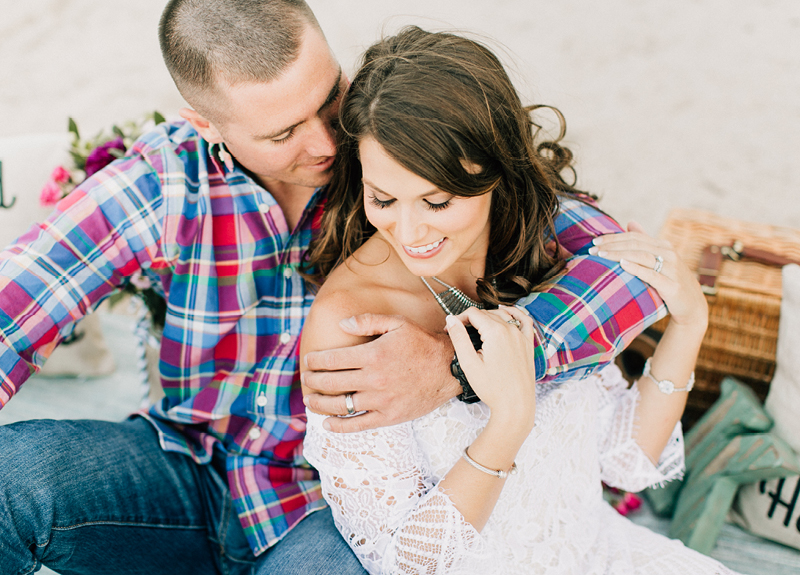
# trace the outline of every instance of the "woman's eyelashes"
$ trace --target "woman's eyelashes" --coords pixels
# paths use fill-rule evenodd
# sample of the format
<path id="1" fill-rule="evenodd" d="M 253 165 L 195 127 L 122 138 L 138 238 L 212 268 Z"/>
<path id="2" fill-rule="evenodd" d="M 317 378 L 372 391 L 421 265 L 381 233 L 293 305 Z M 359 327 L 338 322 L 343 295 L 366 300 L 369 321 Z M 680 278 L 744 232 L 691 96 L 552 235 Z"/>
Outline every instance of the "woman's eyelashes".
<path id="1" fill-rule="evenodd" d="M 393 199 L 384 201 L 377 198 L 374 194 L 370 194 L 369 197 L 371 203 L 376 207 L 380 209 L 388 208 L 391 204 L 397 201 Z"/>
<path id="2" fill-rule="evenodd" d="M 381 200 L 373 194 L 369 194 L 369 200 L 371 204 L 380 209 L 388 208 L 391 205 L 396 201 L 395 199 L 385 200 Z M 434 203 L 424 200 L 430 210 L 435 211 L 439 211 L 445 209 L 450 206 L 452 198 L 440 203 Z"/>
<path id="3" fill-rule="evenodd" d="M 426 203 L 432 211 L 438 211 L 448 208 L 451 203 L 452 198 L 440 203 L 433 203 L 425 200 Z"/>

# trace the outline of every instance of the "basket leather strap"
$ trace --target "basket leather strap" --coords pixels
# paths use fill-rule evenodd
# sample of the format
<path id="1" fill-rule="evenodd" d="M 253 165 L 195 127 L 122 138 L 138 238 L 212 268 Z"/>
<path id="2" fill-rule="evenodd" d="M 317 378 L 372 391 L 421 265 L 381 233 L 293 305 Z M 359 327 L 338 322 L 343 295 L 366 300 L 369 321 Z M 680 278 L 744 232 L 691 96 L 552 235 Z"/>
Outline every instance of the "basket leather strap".
<path id="1" fill-rule="evenodd" d="M 698 269 L 698 280 L 701 286 L 702 291 L 707 295 L 716 295 L 717 290 L 716 285 L 716 280 L 719 274 L 723 258 L 720 246 L 712 245 L 706 247 L 702 252 Z"/>
<path id="2" fill-rule="evenodd" d="M 716 282 L 724 257 L 737 262 L 743 259 L 750 260 L 767 265 L 777 266 L 781 267 L 792 263 L 799 264 L 800 262 L 769 251 L 745 247 L 742 242 L 737 240 L 730 246 L 709 245 L 702 252 L 698 269 L 698 280 L 704 293 L 708 295 L 716 295 L 717 291 Z"/>

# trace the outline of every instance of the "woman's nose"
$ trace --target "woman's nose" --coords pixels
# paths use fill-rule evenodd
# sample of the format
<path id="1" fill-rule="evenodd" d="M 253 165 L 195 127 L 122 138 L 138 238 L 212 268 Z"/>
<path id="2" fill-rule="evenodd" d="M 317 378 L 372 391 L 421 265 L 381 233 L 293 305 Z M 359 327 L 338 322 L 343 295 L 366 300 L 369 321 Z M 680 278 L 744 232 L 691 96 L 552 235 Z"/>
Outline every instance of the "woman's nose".
<path id="1" fill-rule="evenodd" d="M 409 208 L 399 209 L 399 216 L 395 230 L 395 236 L 399 242 L 406 246 L 417 247 L 422 242 L 426 240 L 427 226 L 420 214 L 416 210 Z"/>

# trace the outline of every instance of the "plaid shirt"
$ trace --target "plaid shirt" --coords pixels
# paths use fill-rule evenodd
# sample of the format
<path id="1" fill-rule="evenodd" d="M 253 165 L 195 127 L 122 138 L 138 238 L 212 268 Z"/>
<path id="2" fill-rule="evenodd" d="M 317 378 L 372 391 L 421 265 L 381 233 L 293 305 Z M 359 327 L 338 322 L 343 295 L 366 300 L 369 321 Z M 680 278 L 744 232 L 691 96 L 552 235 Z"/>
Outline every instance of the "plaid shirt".
<path id="1" fill-rule="evenodd" d="M 168 311 L 161 344 L 160 371 L 166 398 L 143 414 L 156 426 L 163 449 L 188 455 L 201 464 L 209 463 L 214 448 L 225 450 L 229 488 L 242 525 L 256 556 L 272 545 L 307 514 L 324 507 L 316 472 L 302 456 L 302 442 L 306 424 L 298 378 L 299 335 L 313 297 L 296 271 L 320 218 L 324 193 L 317 189 L 295 230 L 289 230 L 276 200 L 237 165 L 228 170 L 207 143 L 185 122 L 161 125 L 138 140 L 126 156 L 95 175 L 59 203 L 54 214 L 0 254 L 0 406 L 4 405 L 31 374 L 38 370 L 57 344 L 72 333 L 76 322 L 139 272 L 149 277 L 166 298 Z M 615 222 L 589 205 L 566 200 L 556 223 L 562 246 L 575 256 L 568 261 L 569 272 L 546 293 L 531 296 L 523 303 L 537 320 L 541 342 L 536 351 L 537 377 L 546 379 L 583 376 L 609 360 L 644 328 L 665 313 L 655 293 L 608 261 L 586 255 L 592 236 L 621 229 Z"/>

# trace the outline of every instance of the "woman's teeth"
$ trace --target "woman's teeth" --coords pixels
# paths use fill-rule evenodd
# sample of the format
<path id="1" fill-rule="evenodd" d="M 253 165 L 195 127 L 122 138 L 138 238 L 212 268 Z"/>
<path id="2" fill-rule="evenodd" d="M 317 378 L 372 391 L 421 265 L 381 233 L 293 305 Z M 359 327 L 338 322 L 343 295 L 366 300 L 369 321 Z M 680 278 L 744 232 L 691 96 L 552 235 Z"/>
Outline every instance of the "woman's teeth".
<path id="1" fill-rule="evenodd" d="M 423 254 L 428 252 L 434 249 L 440 245 L 444 239 L 443 238 L 435 242 L 424 246 L 418 247 L 414 247 L 404 246 L 410 252 L 418 254 Z"/>

